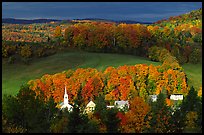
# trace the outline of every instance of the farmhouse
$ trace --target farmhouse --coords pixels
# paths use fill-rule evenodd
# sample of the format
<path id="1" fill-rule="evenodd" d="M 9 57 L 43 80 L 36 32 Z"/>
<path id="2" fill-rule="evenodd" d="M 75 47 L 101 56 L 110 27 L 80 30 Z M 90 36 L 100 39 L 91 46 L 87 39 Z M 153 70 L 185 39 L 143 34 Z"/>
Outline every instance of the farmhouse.
<path id="1" fill-rule="evenodd" d="M 84 113 L 90 113 L 94 111 L 95 109 L 96 104 L 92 101 L 90 101 L 86 106 L 86 107 L 84 111 Z"/>
<path id="2" fill-rule="evenodd" d="M 124 100 L 120 101 L 115 101 L 114 105 L 119 109 L 129 109 L 129 102 L 127 101 L 122 101 Z"/>
<path id="3" fill-rule="evenodd" d="M 181 94 L 174 94 L 170 96 L 170 99 L 173 100 L 183 100 L 183 95 Z"/>

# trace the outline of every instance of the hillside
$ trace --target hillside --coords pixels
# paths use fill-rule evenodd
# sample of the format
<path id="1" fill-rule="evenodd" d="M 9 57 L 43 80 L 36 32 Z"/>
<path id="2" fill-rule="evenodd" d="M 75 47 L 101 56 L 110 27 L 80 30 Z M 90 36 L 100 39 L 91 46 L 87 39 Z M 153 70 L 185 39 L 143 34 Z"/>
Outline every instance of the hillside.
<path id="1" fill-rule="evenodd" d="M 177 24 L 177 25 L 188 22 L 195 22 L 199 20 L 200 21 L 202 21 L 202 8 L 200 8 L 200 9 L 192 11 L 188 13 L 177 16 L 173 16 L 168 19 L 160 20 L 156 22 L 155 23 L 155 24 L 159 24 L 164 26 L 165 24 L 166 23 Z"/>
<path id="2" fill-rule="evenodd" d="M 91 53 L 83 52 L 75 52 L 71 53 L 67 52 L 69 53 L 59 53 L 45 58 L 34 60 L 31 65 L 24 65 L 20 63 L 12 64 L 12 65 L 7 63 L 7 61 L 3 61 L 2 66 L 2 94 L 17 94 L 21 85 L 27 83 L 29 80 L 38 78 L 45 74 L 52 74 L 56 73 L 61 72 L 68 69 L 86 68 L 90 67 L 95 68 L 102 71 L 109 66 L 113 66 L 116 67 L 124 65 L 132 65 L 145 63 L 149 65 L 150 64 L 158 65 L 162 63 L 149 61 L 149 60 L 144 58 L 130 55 L 114 54 Z"/>
<path id="3" fill-rule="evenodd" d="M 193 63 L 195 62 L 199 62 L 198 58 L 201 58 L 200 53 L 202 57 L 202 52 L 196 52 L 193 54 L 195 44 L 201 44 L 200 40 L 202 33 L 196 33 L 195 28 L 200 28 L 202 25 L 201 14 L 202 9 L 198 9 L 200 10 L 193 11 L 188 14 L 178 17 L 174 17 L 174 19 L 170 19 L 161 23 L 157 23 L 147 26 L 142 25 L 124 24 L 120 24 L 116 27 L 115 25 L 111 24 L 100 23 L 80 24 L 60 24 L 61 30 L 63 37 L 66 37 L 62 44 L 62 46 L 67 46 L 66 43 L 73 47 L 88 50 L 94 51 L 94 47 L 97 47 L 95 51 L 98 52 L 110 51 L 111 49 L 113 52 L 117 51 L 120 53 L 128 53 L 132 51 L 135 53 L 137 51 L 141 53 L 141 49 L 148 55 L 148 47 L 152 47 L 149 44 L 165 47 L 167 49 L 183 64 L 189 61 Z M 40 48 L 32 47 L 34 50 L 31 52 L 41 55 L 41 50 L 45 51 L 62 47 L 57 45 L 57 43 L 51 46 L 51 43 L 47 43 L 47 37 L 50 37 L 54 42 L 58 40 L 55 39 L 55 33 L 57 24 L 31 24 L 27 25 L 19 24 L 8 24 L 6 25 L 2 25 L 3 40 L 20 41 L 20 42 L 7 43 L 11 46 L 18 45 L 26 41 L 28 43 L 37 42 L 41 45 L 43 41 L 45 48 Z M 67 68 L 63 68 L 63 60 L 66 61 L 66 59 L 62 58 L 62 61 L 56 61 L 48 60 L 51 56 L 44 59 L 51 62 L 51 69 L 45 68 L 47 70 L 40 71 L 35 75 L 28 78 L 27 79 L 27 75 L 23 76 L 22 80 L 20 79 L 16 83 L 16 85 L 5 85 L 4 83 L 11 83 L 6 76 L 12 76 L 11 71 L 17 68 L 13 65 L 3 64 L 3 72 L 6 72 L 3 77 L 3 89 L 8 89 L 4 86 L 11 86 L 17 90 L 22 83 L 21 81 L 25 79 L 27 81 L 33 77 L 39 77 L 48 70 L 48 73 L 54 73 L 59 72 Z M 132 64 L 136 64 L 139 60 L 137 59 L 130 61 L 129 55 L 125 56 L 122 58 L 118 57 L 118 59 L 114 54 L 110 56 L 111 62 L 107 63 L 106 55 L 103 56 L 106 60 L 104 64 L 100 54 L 95 57 L 91 57 L 94 61 L 87 61 L 92 63 L 89 67 L 94 67 L 98 69 L 106 67 L 111 66 L 113 61 L 116 61 L 115 66 L 131 63 Z M 190 68 L 192 63 L 188 63 L 190 66 L 186 66 L 187 70 L 187 74 L 192 78 L 192 84 L 196 84 L 195 88 L 198 90 L 201 86 L 199 73 L 194 73 Z M 12 47 L 7 47 L 7 44 L 3 46 L 3 50 L 8 49 L 5 55 L 9 58 L 14 54 Z M 138 33 L 138 35 L 141 35 L 140 39 L 148 37 L 146 40 L 141 40 L 145 43 L 143 46 L 137 37 L 135 40 L 135 36 L 130 33 Z M 29 68 L 38 70 L 37 68 L 42 66 L 43 67 L 40 63 L 35 66 L 35 61 Z M 77 31 L 70 38 L 65 35 L 69 36 L 69 30 L 73 31 Z M 59 62 L 60 67 L 57 67 L 57 71 L 53 68 L 57 65 L 52 65 L 56 62 Z M 112 40 L 110 40 L 111 38 L 119 41 L 118 44 L 114 45 Z M 192 33 L 191 36 L 185 37 L 186 33 L 184 32 L 188 32 Z M 27 66 L 19 64 L 19 68 L 23 69 Z M 70 63 L 68 67 L 74 68 L 77 66 L 70 66 L 75 63 Z M 79 37 L 81 35 L 86 35 L 89 34 L 88 41 L 86 36 Z M 175 26 L 177 21 L 183 25 Z M 186 41 L 186 38 L 188 44 L 184 44 L 184 43 L 180 41 Z M 86 60 L 86 55 L 88 56 L 91 54 L 87 53 L 84 57 Z M 16 51 L 22 49 L 19 47 L 17 47 Z M 57 54 L 52 57 L 57 56 L 58 59 L 60 55 Z M 185 31 L 180 31 L 182 27 Z M 162 24 L 167 26 L 163 28 Z M 191 51 L 189 54 L 189 45 Z M 189 17 L 195 18 L 190 20 Z M 80 61 L 84 59 L 80 57 Z M 181 19 L 186 17 L 186 20 Z M 182 36 L 182 39 L 177 37 Z M 22 72 L 17 73 L 19 74 L 23 74 Z M 198 79 L 198 82 L 193 81 Z M 87 33 L 91 31 L 94 33 Z M 151 32 L 151 39 L 149 32 Z M 126 61 L 126 56 L 128 59 L 128 61 Z M 197 71 L 202 72 L 200 69 Z M 11 90 L 4 90 L 6 91 L 12 91 Z M 98 37 L 97 33 L 100 33 Z M 93 48 L 90 48 L 92 44 Z M 171 47 L 167 46 L 171 44 Z M 43 59 L 39 59 L 40 62 Z M 67 38 L 69 40 L 67 43 Z M 110 49 L 108 51 L 107 47 Z M 149 63 L 145 61 L 144 63 Z M 88 65 L 83 67 L 88 67 Z M 117 28 L 115 32 L 115 28 Z M 126 28 L 126 30 L 122 29 Z M 108 29 L 106 28 L 111 27 Z"/>

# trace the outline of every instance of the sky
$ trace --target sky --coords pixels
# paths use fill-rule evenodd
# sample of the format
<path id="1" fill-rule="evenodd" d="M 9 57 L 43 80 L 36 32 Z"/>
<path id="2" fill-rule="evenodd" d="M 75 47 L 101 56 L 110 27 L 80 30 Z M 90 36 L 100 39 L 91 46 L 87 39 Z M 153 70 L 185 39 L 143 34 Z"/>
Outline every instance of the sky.
<path id="1" fill-rule="evenodd" d="M 197 9 L 202 8 L 202 2 L 2 2 L 2 18 L 6 18 L 29 19 L 40 19 L 44 18 L 51 19 L 73 19 L 96 18 L 106 19 L 119 20 L 128 20 L 148 22 L 154 22 L 163 19 L 167 19 L 171 16 L 175 16 L 189 12 Z"/>

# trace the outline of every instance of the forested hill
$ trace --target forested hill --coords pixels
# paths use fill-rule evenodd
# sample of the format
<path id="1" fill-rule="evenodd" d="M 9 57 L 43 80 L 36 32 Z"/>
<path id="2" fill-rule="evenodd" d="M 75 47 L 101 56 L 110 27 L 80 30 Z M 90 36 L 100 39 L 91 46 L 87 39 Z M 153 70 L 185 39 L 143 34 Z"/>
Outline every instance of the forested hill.
<path id="1" fill-rule="evenodd" d="M 199 8 L 201 9 L 191 11 L 191 12 L 177 16 L 173 16 L 167 19 L 161 20 L 158 21 L 153 24 L 156 24 L 161 26 L 165 26 L 171 24 L 175 24 L 179 25 L 184 23 L 191 22 L 193 24 L 197 23 L 195 22 L 201 22 L 202 24 L 202 8 Z"/>

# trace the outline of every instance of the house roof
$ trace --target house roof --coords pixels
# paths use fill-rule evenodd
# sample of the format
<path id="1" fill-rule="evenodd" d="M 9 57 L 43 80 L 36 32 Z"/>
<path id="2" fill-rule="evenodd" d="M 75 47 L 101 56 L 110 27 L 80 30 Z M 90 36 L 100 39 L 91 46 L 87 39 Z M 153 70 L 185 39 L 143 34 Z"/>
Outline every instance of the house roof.
<path id="1" fill-rule="evenodd" d="M 95 103 L 92 101 L 90 101 L 87 105 L 86 107 L 95 107 Z"/>

